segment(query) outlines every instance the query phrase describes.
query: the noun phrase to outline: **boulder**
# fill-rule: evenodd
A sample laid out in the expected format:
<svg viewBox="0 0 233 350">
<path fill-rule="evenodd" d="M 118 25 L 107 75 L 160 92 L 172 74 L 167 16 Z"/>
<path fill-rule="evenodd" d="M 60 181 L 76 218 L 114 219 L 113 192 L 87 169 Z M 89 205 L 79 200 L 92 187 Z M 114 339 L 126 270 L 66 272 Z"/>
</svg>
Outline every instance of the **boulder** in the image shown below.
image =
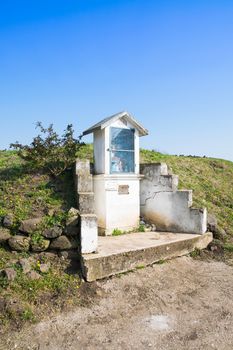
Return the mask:
<svg viewBox="0 0 233 350">
<path fill-rule="evenodd" d="M 33 218 L 26 220 L 22 221 L 20 226 L 19 229 L 22 232 L 29 233 L 27 234 L 32 233 L 37 230 L 40 224 L 42 223 L 43 217 L 36 217 L 38 218 Z"/>
<path fill-rule="evenodd" d="M 24 273 L 26 274 L 31 271 L 31 264 L 29 260 L 25 258 L 23 258 L 18 261 L 18 265 L 22 268 L 23 272 Z"/>
<path fill-rule="evenodd" d="M 12 236 L 8 241 L 8 243 L 11 249 L 17 251 L 29 251 L 30 245 L 30 238 L 28 237 L 23 236 L 19 235 L 14 235 L 16 236 Z"/>
<path fill-rule="evenodd" d="M 68 217 L 66 221 L 66 226 L 77 226 L 79 222 L 79 218 L 80 214 L 78 209 L 72 207 L 68 212 Z"/>
<path fill-rule="evenodd" d="M 74 249 L 78 247 L 78 243 L 75 239 L 69 238 L 63 235 L 59 237 L 54 239 L 51 243 L 50 246 L 51 249 L 59 250 L 63 250 Z"/>
<path fill-rule="evenodd" d="M 7 214 L 3 219 L 3 226 L 7 228 L 11 228 L 14 222 L 14 218 L 13 214 Z"/>
<path fill-rule="evenodd" d="M 14 269 L 9 267 L 10 268 L 5 268 L 3 271 L 2 269 L 0 274 L 6 278 L 8 282 L 9 281 L 13 281 L 16 278 L 17 274 L 15 270 Z"/>
<path fill-rule="evenodd" d="M 41 252 L 47 250 L 50 244 L 50 241 L 46 239 L 42 239 L 37 242 L 33 241 L 31 241 L 31 250 L 34 252 Z"/>
<path fill-rule="evenodd" d="M 3 243 L 5 243 L 11 236 L 10 231 L 6 228 L 0 228 L 0 244 Z"/>
<path fill-rule="evenodd" d="M 53 226 L 55 227 L 48 228 L 42 232 L 42 235 L 46 238 L 53 239 L 51 238 L 56 238 L 60 236 L 61 236 L 62 232 L 62 228 L 59 226 Z"/>
<path fill-rule="evenodd" d="M 79 227 L 77 226 L 66 226 L 64 230 L 64 234 L 68 236 L 78 236 L 79 232 Z"/>
<path fill-rule="evenodd" d="M 41 275 L 35 271 L 31 270 L 33 271 L 31 271 L 27 273 L 27 277 L 32 280 L 37 280 L 41 278 Z"/>
<path fill-rule="evenodd" d="M 215 233 L 217 229 L 218 224 L 217 221 L 216 217 L 214 215 L 210 214 L 208 214 L 207 223 L 207 230 L 213 233 Z"/>
</svg>

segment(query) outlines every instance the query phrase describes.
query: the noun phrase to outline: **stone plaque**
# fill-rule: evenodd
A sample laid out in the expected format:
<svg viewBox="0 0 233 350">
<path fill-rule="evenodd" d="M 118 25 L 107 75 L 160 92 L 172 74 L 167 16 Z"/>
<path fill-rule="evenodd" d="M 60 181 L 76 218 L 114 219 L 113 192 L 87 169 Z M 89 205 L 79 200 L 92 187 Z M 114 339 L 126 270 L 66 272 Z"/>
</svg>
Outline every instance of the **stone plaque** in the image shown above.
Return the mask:
<svg viewBox="0 0 233 350">
<path fill-rule="evenodd" d="M 129 185 L 119 185 L 118 188 L 118 194 L 129 194 Z"/>
</svg>

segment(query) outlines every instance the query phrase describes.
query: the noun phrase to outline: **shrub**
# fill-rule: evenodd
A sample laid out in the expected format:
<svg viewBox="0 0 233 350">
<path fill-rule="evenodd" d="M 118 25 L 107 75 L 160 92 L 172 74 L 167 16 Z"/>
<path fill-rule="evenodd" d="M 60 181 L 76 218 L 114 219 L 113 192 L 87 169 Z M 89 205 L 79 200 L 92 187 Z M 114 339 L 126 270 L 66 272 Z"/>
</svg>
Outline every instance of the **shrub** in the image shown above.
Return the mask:
<svg viewBox="0 0 233 350">
<path fill-rule="evenodd" d="M 41 168 L 47 171 L 52 175 L 56 177 L 62 173 L 68 168 L 72 165 L 76 158 L 77 153 L 84 144 L 80 142 L 80 138 L 76 139 L 75 140 L 73 128 L 71 124 L 67 125 L 63 135 L 61 137 L 54 131 L 52 123 L 47 129 L 43 127 L 41 122 L 37 122 L 36 127 L 40 129 L 40 134 L 34 138 L 30 145 L 23 145 L 18 142 L 11 144 L 10 147 L 18 151 L 18 155 L 23 159 L 29 162 L 32 167 L 40 169 Z"/>
</svg>

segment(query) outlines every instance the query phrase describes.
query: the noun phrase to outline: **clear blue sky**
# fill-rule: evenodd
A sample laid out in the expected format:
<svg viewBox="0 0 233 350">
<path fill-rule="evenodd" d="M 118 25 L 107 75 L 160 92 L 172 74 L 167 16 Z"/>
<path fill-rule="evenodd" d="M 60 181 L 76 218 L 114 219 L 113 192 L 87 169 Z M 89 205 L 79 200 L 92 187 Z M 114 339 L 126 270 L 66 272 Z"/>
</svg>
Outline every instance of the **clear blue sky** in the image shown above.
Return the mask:
<svg viewBox="0 0 233 350">
<path fill-rule="evenodd" d="M 62 0 L 10 0 L 0 2 L 0 114 L 1 126 L 0 149 L 7 148 L 10 143 L 17 140 L 23 143 L 28 143 L 36 133 L 34 123 L 41 120 L 46 125 L 52 122 L 60 133 L 68 123 L 73 123 L 77 134 L 104 117 L 126 109 L 149 130 L 150 135 L 141 139 L 141 145 L 147 148 L 156 149 L 173 154 L 190 154 L 214 156 L 233 160 L 233 1 L 215 0 L 178 1 L 174 0 Z"/>
</svg>

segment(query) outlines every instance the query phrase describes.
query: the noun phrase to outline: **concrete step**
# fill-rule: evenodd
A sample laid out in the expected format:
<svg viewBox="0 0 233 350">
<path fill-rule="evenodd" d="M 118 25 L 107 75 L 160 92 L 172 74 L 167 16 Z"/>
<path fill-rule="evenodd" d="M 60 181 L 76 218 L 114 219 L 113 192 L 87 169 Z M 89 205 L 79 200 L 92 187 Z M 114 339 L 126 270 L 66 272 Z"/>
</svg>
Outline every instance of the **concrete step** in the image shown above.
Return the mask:
<svg viewBox="0 0 233 350">
<path fill-rule="evenodd" d="M 82 254 L 81 259 L 82 269 L 84 278 L 88 281 L 93 281 L 124 272 L 140 267 L 149 265 L 159 261 L 188 254 L 197 248 L 202 249 L 206 248 L 213 238 L 212 233 L 208 232 L 202 235 L 193 234 L 173 233 L 165 232 L 161 233 L 155 232 L 139 232 L 113 237 L 98 237 L 98 252 L 93 254 Z"/>
</svg>

